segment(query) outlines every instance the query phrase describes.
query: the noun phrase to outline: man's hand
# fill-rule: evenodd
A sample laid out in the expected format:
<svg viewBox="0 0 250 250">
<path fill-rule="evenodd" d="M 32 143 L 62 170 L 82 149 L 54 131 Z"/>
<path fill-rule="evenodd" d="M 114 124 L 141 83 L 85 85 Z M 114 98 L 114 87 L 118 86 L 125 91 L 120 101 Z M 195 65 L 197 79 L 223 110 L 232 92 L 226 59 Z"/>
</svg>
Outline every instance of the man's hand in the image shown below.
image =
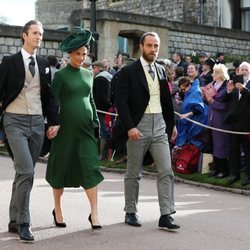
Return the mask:
<svg viewBox="0 0 250 250">
<path fill-rule="evenodd" d="M 244 85 L 241 83 L 236 83 L 235 86 L 239 91 L 242 91 L 244 89 Z"/>
<path fill-rule="evenodd" d="M 50 126 L 46 132 L 46 134 L 48 138 L 48 139 L 52 139 L 56 136 L 58 131 L 60 127 L 59 125 L 55 126 Z"/>
<path fill-rule="evenodd" d="M 174 126 L 173 129 L 172 134 L 170 140 L 171 142 L 175 141 L 176 138 L 178 134 L 176 126 Z"/>
<path fill-rule="evenodd" d="M 130 140 L 136 140 L 140 139 L 143 135 L 137 128 L 133 128 L 128 131 L 128 136 Z"/>
</svg>

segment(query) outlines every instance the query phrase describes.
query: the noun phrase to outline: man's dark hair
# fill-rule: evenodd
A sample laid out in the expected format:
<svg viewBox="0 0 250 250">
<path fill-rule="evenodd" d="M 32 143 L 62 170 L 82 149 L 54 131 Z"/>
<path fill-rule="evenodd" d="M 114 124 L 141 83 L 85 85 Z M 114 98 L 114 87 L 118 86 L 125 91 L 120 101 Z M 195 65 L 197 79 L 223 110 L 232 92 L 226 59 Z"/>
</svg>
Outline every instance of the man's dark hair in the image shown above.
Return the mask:
<svg viewBox="0 0 250 250">
<path fill-rule="evenodd" d="M 149 36 L 151 36 L 157 38 L 160 42 L 160 39 L 157 33 L 153 32 L 147 32 L 143 34 L 140 39 L 140 44 L 143 45 L 146 37 Z"/>
<path fill-rule="evenodd" d="M 236 68 L 240 68 L 239 67 L 241 63 L 241 60 L 237 59 L 236 58 L 233 62 L 233 66 Z"/>
<path fill-rule="evenodd" d="M 224 56 L 224 53 L 220 52 L 219 51 L 216 55 L 216 58 L 219 58 L 220 56 Z"/>
<path fill-rule="evenodd" d="M 47 58 L 47 60 L 50 66 L 54 66 L 54 67 L 58 64 L 58 60 L 56 56 L 52 55 L 48 55 Z"/>
<path fill-rule="evenodd" d="M 30 21 L 26 23 L 23 27 L 21 31 L 21 38 L 23 45 L 24 43 L 23 34 L 24 32 L 27 36 L 28 34 L 28 30 L 29 30 L 31 25 L 38 25 L 42 27 L 43 27 L 41 22 L 37 20 L 30 20 Z"/>
</svg>

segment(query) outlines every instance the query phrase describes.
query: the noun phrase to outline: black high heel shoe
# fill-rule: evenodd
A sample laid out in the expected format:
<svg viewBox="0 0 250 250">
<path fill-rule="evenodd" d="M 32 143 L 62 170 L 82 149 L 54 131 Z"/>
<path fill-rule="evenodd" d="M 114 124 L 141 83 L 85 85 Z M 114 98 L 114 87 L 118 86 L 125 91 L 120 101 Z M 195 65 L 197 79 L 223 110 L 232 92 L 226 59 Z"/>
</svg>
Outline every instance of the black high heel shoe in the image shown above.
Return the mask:
<svg viewBox="0 0 250 250">
<path fill-rule="evenodd" d="M 89 221 L 93 230 L 100 229 L 102 229 L 102 226 L 100 225 L 94 225 L 92 224 L 91 213 L 88 218 Z"/>
<path fill-rule="evenodd" d="M 54 218 L 54 223 L 56 227 L 61 227 L 65 228 L 66 227 L 66 223 L 62 222 L 64 223 L 58 223 L 56 219 L 56 217 L 55 208 L 52 212 L 52 214 Z"/>
</svg>

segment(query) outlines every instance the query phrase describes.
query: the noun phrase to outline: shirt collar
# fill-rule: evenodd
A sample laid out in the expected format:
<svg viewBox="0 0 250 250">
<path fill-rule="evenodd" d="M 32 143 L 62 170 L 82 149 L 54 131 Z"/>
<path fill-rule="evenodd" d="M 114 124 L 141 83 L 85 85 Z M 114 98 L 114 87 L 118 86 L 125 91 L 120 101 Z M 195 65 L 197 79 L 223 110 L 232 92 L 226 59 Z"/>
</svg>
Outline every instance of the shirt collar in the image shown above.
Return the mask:
<svg viewBox="0 0 250 250">
<path fill-rule="evenodd" d="M 36 54 L 30 55 L 23 47 L 21 50 L 22 55 L 24 59 L 24 60 L 28 60 L 30 56 L 34 56 L 32 57 L 36 58 Z"/>
<path fill-rule="evenodd" d="M 148 71 L 149 68 L 148 67 L 149 63 L 142 57 L 144 56 L 140 56 L 140 60 L 142 65 L 145 70 L 145 67 Z M 154 63 L 155 62 L 151 63 L 151 66 L 154 71 L 155 65 L 154 67 Z"/>
</svg>

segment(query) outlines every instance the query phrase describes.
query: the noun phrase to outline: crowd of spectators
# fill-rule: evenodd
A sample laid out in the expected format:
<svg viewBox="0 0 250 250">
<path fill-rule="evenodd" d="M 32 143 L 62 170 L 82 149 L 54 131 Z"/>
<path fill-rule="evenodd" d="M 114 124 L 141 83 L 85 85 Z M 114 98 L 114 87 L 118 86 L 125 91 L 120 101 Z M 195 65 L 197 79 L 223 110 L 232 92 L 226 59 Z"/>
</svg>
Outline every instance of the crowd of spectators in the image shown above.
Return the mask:
<svg viewBox="0 0 250 250">
<path fill-rule="evenodd" d="M 214 60 L 209 53 L 201 52 L 198 57 L 199 63 L 195 64 L 192 56 L 188 55 L 184 57 L 179 52 L 175 52 L 170 59 L 165 59 L 159 58 L 156 62 L 164 66 L 169 83 L 175 114 L 175 119 L 179 136 L 172 146 L 180 147 L 185 144 L 190 143 L 196 145 L 202 153 L 208 149 L 213 156 L 214 171 L 210 175 L 214 178 L 223 178 L 230 175 L 229 184 L 234 183 L 242 177 L 242 185 L 250 184 L 250 154 L 249 137 L 245 134 L 233 134 L 203 128 L 202 126 L 192 123 L 188 118 L 195 121 L 215 128 L 240 132 L 250 132 L 250 63 L 237 60 L 233 61 L 234 70 L 230 72 L 225 63 L 224 53 L 217 53 Z M 116 115 L 115 98 L 114 94 L 119 73 L 121 68 L 136 60 L 125 53 L 117 52 L 114 57 L 114 61 L 108 58 L 104 58 L 98 61 L 93 61 L 91 54 L 87 57 L 83 66 L 93 71 L 94 78 L 93 95 L 98 110 L 115 114 L 113 115 L 99 113 L 99 118 L 101 126 L 99 146 L 100 152 L 99 159 L 111 158 L 110 149 L 121 157 L 116 162 L 121 163 L 126 161 L 126 141 L 121 140 L 117 140 L 119 132 L 115 126 Z M 58 60 L 53 56 L 48 56 L 47 58 L 50 64 L 53 78 L 53 73 L 67 64 L 67 59 Z M 241 82 L 236 80 L 238 75 L 243 75 Z M 203 138 L 204 133 L 209 140 Z M 243 168 L 245 174 L 240 173 Z M 1 144 L 4 143 L 1 135 Z"/>
</svg>

